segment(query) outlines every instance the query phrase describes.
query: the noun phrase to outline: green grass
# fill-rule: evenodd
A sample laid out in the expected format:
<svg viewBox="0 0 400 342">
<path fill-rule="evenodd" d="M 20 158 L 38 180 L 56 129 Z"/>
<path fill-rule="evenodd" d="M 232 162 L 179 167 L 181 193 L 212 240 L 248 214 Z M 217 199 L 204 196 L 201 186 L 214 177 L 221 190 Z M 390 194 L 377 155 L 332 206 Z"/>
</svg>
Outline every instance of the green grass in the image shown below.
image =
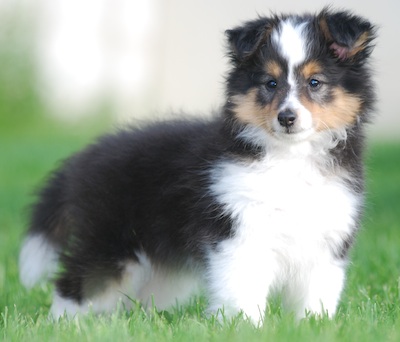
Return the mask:
<svg viewBox="0 0 400 342">
<path fill-rule="evenodd" d="M 32 192 L 43 180 L 45 175 L 59 161 L 78 149 L 107 128 L 110 124 L 87 124 L 82 127 L 60 125 L 37 115 L 28 125 L 18 121 L 19 129 L 5 125 L 0 128 L 0 151 L 1 155 L 0 184 L 0 335 L 4 340 L 17 341 L 51 340 L 68 341 L 75 339 L 99 341 L 114 340 L 189 341 L 215 340 L 222 341 L 264 340 L 283 341 L 291 340 L 308 341 L 400 341 L 400 212 L 399 208 L 400 192 L 400 143 L 373 144 L 368 153 L 368 198 L 364 223 L 353 252 L 352 263 L 349 270 L 347 286 L 344 292 L 337 316 L 332 320 L 326 318 L 318 319 L 311 317 L 298 323 L 289 315 L 283 314 L 276 303 L 271 305 L 265 325 L 257 329 L 241 317 L 222 324 L 204 316 L 204 303 L 200 300 L 183 309 L 149 314 L 138 308 L 130 312 L 101 317 L 89 316 L 68 321 L 50 322 L 47 317 L 51 299 L 52 286 L 48 285 L 27 291 L 18 282 L 17 258 L 18 250 L 27 221 L 26 207 L 33 199 Z"/>
</svg>

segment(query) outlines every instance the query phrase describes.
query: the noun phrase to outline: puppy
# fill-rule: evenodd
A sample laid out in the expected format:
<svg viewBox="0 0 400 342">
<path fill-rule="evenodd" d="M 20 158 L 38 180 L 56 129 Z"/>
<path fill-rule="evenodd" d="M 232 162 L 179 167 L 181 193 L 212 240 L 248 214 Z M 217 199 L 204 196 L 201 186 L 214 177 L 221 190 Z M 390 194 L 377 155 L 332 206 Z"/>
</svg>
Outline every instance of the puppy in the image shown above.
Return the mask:
<svg viewBox="0 0 400 342">
<path fill-rule="evenodd" d="M 360 223 L 364 190 L 362 153 L 364 142 L 364 129 L 373 106 L 374 94 L 368 62 L 376 30 L 369 22 L 348 12 L 335 12 L 325 9 L 317 15 L 289 15 L 262 17 L 226 32 L 231 66 L 226 82 L 226 103 L 217 115 L 208 120 L 181 120 L 152 124 L 144 128 L 128 129 L 104 137 L 64 162 L 61 168 L 54 172 L 40 193 L 32 211 L 30 227 L 20 255 L 20 278 L 28 288 L 47 276 L 55 279 L 55 290 L 51 313 L 55 317 L 91 311 L 96 313 L 113 311 L 118 305 L 130 309 L 134 298 L 145 306 L 154 305 L 161 310 L 183 302 L 201 290 L 207 296 L 210 313 L 222 312 L 228 317 L 242 312 L 255 323 L 262 322 L 268 298 L 277 293 L 282 297 L 282 305 L 300 318 L 308 313 L 334 315 L 344 284 L 349 251 Z"/>
</svg>

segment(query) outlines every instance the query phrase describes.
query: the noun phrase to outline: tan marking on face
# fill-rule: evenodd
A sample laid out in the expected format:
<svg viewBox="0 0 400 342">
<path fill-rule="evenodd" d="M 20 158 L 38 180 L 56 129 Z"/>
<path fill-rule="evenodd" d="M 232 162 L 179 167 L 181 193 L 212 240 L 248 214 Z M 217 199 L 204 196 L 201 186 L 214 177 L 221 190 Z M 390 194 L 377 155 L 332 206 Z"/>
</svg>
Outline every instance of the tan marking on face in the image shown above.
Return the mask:
<svg viewBox="0 0 400 342">
<path fill-rule="evenodd" d="M 280 65 L 275 61 L 271 61 L 267 62 L 265 69 L 268 75 L 269 75 L 277 79 L 282 75 L 282 69 Z"/>
<path fill-rule="evenodd" d="M 257 101 L 257 96 L 258 90 L 254 88 L 242 95 L 236 95 L 232 96 L 232 102 L 235 104 L 235 108 L 233 110 L 237 119 L 242 122 L 247 124 L 251 124 L 255 126 L 260 127 L 270 132 L 271 130 L 273 120 L 277 117 L 277 110 L 276 101 L 273 101 L 265 106 L 261 106 Z"/>
<path fill-rule="evenodd" d="M 316 131 L 322 131 L 328 129 L 333 129 L 345 127 L 354 124 L 360 112 L 362 102 L 361 99 L 348 93 L 343 88 L 335 88 L 333 91 L 333 99 L 329 104 L 321 105 L 311 101 L 303 95 L 300 99 L 301 103 L 311 112 Z"/>
<path fill-rule="evenodd" d="M 310 78 L 314 75 L 318 74 L 322 72 L 322 68 L 320 64 L 316 61 L 311 61 L 307 63 L 301 68 L 301 72 L 303 76 L 306 80 Z"/>
</svg>

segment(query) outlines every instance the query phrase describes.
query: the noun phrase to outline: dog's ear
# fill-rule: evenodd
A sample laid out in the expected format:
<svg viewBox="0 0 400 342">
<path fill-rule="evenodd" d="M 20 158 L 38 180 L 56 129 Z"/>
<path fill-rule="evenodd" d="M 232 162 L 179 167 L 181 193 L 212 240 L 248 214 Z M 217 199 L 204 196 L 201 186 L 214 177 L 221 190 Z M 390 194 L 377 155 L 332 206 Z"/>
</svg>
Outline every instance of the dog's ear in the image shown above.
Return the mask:
<svg viewBox="0 0 400 342">
<path fill-rule="evenodd" d="M 362 63 L 371 54 L 373 47 L 372 41 L 375 39 L 375 29 L 373 25 L 361 17 L 355 16 L 348 12 L 339 12 L 331 13 L 327 8 L 320 13 L 318 17 L 318 23 L 323 34 L 333 55 L 341 61 L 345 61 Z"/>
<path fill-rule="evenodd" d="M 230 55 L 234 61 L 243 62 L 250 58 L 259 48 L 266 40 L 271 30 L 271 25 L 270 21 L 266 18 L 260 18 L 260 19 L 247 23 L 240 27 L 235 28 L 231 30 L 227 30 L 225 33 L 228 39 L 229 49 Z"/>
</svg>

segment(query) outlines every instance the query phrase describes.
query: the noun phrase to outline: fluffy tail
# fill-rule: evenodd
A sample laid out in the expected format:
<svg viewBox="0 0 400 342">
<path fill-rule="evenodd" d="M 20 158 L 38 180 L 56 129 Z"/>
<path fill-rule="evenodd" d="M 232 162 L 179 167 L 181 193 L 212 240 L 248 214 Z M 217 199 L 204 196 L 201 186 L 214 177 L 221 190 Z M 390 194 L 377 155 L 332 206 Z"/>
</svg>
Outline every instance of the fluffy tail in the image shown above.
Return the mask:
<svg viewBox="0 0 400 342">
<path fill-rule="evenodd" d="M 20 280 L 23 285 L 28 288 L 31 288 L 42 280 L 45 280 L 53 275 L 57 271 L 58 257 L 58 250 L 48 241 L 44 235 L 40 234 L 29 234 L 25 240 L 22 247 L 19 258 L 19 264 Z"/>
<path fill-rule="evenodd" d="M 63 193 L 64 175 L 59 172 L 52 177 L 45 188 L 39 194 L 39 199 L 37 203 L 33 208 L 30 227 L 20 252 L 19 261 L 20 282 L 29 289 L 41 281 L 51 277 L 57 271 L 59 254 L 68 237 L 67 221 L 66 199 Z"/>
</svg>

